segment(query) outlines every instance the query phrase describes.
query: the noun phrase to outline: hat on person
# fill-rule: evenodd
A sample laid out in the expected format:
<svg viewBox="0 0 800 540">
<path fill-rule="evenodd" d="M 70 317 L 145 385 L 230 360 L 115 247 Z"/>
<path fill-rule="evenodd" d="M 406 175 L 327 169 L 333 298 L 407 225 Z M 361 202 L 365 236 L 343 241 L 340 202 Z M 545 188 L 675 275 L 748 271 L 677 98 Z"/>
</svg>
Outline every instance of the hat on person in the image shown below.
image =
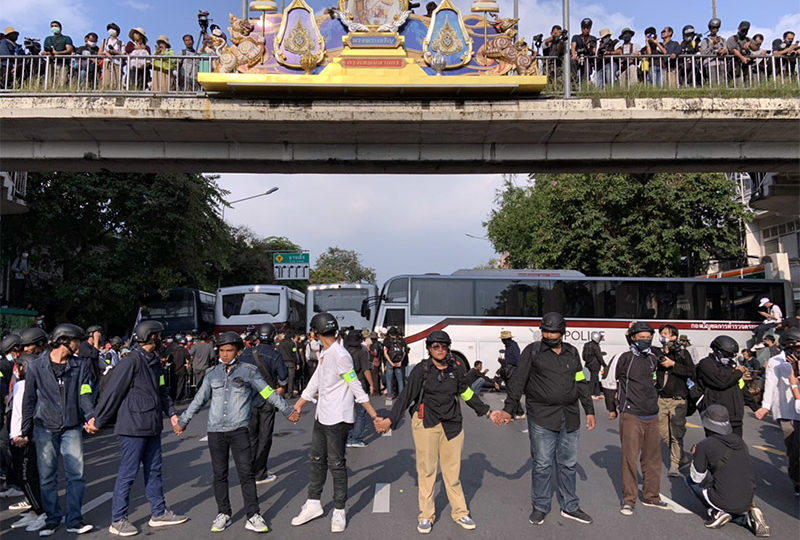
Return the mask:
<svg viewBox="0 0 800 540">
<path fill-rule="evenodd" d="M 130 30 L 128 35 L 131 40 L 133 40 L 133 35 L 134 33 L 138 33 L 142 36 L 143 40 L 143 44 L 147 42 L 147 37 L 144 29 L 140 27 L 135 27 Z"/>
<path fill-rule="evenodd" d="M 627 33 L 628 33 L 632 36 L 635 35 L 635 31 L 628 27 L 624 27 L 619 36 L 619 39 L 623 39 L 623 36 Z"/>
<path fill-rule="evenodd" d="M 599 31 L 599 36 L 602 40 L 602 38 L 607 36 L 611 36 L 611 32 L 610 29 L 606 28 L 604 28 Z"/>
<path fill-rule="evenodd" d="M 121 32 L 121 31 L 119 27 L 116 23 L 112 22 L 108 24 L 106 28 L 108 30 L 114 29 L 117 33 L 118 36 Z"/>
<path fill-rule="evenodd" d="M 19 32 L 12 27 L 8 26 L 10 27 L 6 27 L 3 33 L 8 40 L 12 41 L 16 41 L 19 35 Z M 12 40 L 12 35 L 14 36 Z"/>
<path fill-rule="evenodd" d="M 691 342 L 688 337 L 689 336 L 683 335 L 681 335 L 678 340 L 680 344 L 687 347 L 691 346 Z"/>
<path fill-rule="evenodd" d="M 159 42 L 163 42 L 166 44 L 167 48 L 171 48 L 171 45 L 168 37 L 164 35 L 159 35 L 156 41 L 157 45 Z"/>
<path fill-rule="evenodd" d="M 766 305 L 766 304 L 770 302 L 770 299 L 766 297 L 764 297 L 760 299 L 759 306 L 757 307 L 762 307 Z"/>
<path fill-rule="evenodd" d="M 726 435 L 732 433 L 732 428 L 728 411 L 723 405 L 717 404 L 711 404 L 701 415 L 702 424 L 705 429 L 722 435 Z"/>
<path fill-rule="evenodd" d="M 506 330 L 502 330 L 500 334 L 500 338 L 501 340 L 506 339 L 510 339 L 512 338 L 512 334 L 511 331 Z"/>
</svg>

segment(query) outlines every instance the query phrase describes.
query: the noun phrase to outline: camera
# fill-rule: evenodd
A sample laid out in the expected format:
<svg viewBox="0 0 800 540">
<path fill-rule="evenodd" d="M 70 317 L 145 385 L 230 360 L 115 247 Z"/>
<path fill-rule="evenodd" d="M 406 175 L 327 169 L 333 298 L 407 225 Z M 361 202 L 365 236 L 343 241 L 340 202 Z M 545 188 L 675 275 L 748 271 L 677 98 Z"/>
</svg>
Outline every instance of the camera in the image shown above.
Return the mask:
<svg viewBox="0 0 800 540">
<path fill-rule="evenodd" d="M 413 14 L 414 9 L 420 7 L 421 5 L 421 3 L 412 1 L 408 3 L 408 8 Z"/>
<path fill-rule="evenodd" d="M 208 32 L 209 22 L 213 20 L 209 18 L 209 11 L 199 11 L 197 17 L 198 23 L 201 30 L 201 34 L 205 34 Z"/>
<path fill-rule="evenodd" d="M 39 38 L 25 37 L 23 42 L 25 47 L 30 55 L 38 55 L 41 51 L 41 47 Z"/>
<path fill-rule="evenodd" d="M 534 35 L 532 39 L 533 44 L 538 48 L 541 48 L 543 39 L 543 35 L 541 32 L 540 34 Z"/>
</svg>

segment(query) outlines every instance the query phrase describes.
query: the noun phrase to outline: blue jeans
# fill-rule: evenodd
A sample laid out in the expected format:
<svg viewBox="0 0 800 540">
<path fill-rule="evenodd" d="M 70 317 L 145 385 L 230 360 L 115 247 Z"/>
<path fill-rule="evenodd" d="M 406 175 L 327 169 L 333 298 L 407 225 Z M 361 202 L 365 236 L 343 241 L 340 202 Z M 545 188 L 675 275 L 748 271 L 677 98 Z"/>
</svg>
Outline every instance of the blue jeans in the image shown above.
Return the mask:
<svg viewBox="0 0 800 540">
<path fill-rule="evenodd" d="M 483 377 L 479 377 L 471 386 L 471 388 L 475 394 L 478 394 L 485 389 L 493 389 L 494 385 Z"/>
<path fill-rule="evenodd" d="M 363 442 L 364 436 L 366 435 L 368 414 L 367 412 L 361 404 L 355 404 L 355 421 L 352 428 L 349 432 L 347 440 L 347 443 L 359 442 Z"/>
<path fill-rule="evenodd" d="M 120 458 L 120 467 L 115 484 L 112 501 L 112 523 L 128 517 L 129 502 L 131 487 L 138 473 L 140 462 L 143 469 L 145 488 L 145 494 L 151 506 L 151 515 L 155 517 L 163 515 L 166 510 L 162 480 L 162 463 L 161 440 L 160 435 L 148 437 L 131 437 L 118 435 Z"/>
<path fill-rule="evenodd" d="M 398 380 L 398 394 L 402 392 L 404 388 L 404 371 L 402 367 L 395 368 L 390 366 L 387 366 L 385 374 L 385 379 L 387 391 L 387 395 L 390 397 L 392 396 L 393 388 L 392 382 L 394 377 Z"/>
<path fill-rule="evenodd" d="M 700 484 L 693 481 L 690 475 L 686 475 L 686 481 L 687 485 L 697 498 L 699 499 L 706 509 L 712 508 L 712 506 L 706 498 L 702 488 Z M 732 522 L 744 527 L 748 527 L 748 519 L 747 514 L 741 514 L 731 513 L 732 518 Z"/>
<path fill-rule="evenodd" d="M 83 520 L 81 510 L 84 495 L 85 483 L 83 475 L 84 470 L 81 427 L 77 427 L 59 432 L 51 432 L 39 426 L 34 426 L 34 437 L 36 448 L 42 500 L 41 502 L 46 514 L 46 526 L 50 528 L 58 526 L 61 522 L 63 516 L 58 499 L 58 455 L 62 456 L 66 480 L 66 521 L 67 527 L 79 526 Z"/>
<path fill-rule="evenodd" d="M 557 492 L 557 499 L 561 509 L 568 512 L 576 511 L 579 507 L 579 500 L 576 494 L 576 476 L 579 430 L 568 433 L 563 418 L 560 431 L 556 432 L 542 427 L 533 422 L 530 415 L 527 416 L 532 464 L 532 470 L 531 474 L 532 484 L 531 500 L 533 508 L 546 514 L 550 511 L 553 491 L 552 480 L 554 463 L 556 469 L 558 486 Z"/>
</svg>

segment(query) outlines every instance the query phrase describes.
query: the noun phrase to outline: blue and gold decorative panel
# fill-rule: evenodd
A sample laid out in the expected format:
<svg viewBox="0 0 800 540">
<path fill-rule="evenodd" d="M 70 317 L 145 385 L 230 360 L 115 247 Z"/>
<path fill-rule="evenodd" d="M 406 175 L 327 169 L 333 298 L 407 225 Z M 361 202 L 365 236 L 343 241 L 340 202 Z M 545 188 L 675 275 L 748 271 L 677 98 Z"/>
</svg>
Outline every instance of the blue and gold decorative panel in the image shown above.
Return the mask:
<svg viewBox="0 0 800 540">
<path fill-rule="evenodd" d="M 437 54 L 444 55 L 446 62 L 446 69 L 459 68 L 466 65 L 471 61 L 473 54 L 473 43 L 464 24 L 460 11 L 448 0 L 442 0 L 441 4 L 433 13 L 426 37 L 423 43 L 423 58 L 429 66 Z"/>
<path fill-rule="evenodd" d="M 325 56 L 325 41 L 321 33 L 312 9 L 304 0 L 294 0 L 284 11 L 280 28 L 274 40 L 274 56 L 280 64 L 293 68 L 300 68 L 308 70 L 311 64 L 315 66 L 321 63 Z"/>
</svg>

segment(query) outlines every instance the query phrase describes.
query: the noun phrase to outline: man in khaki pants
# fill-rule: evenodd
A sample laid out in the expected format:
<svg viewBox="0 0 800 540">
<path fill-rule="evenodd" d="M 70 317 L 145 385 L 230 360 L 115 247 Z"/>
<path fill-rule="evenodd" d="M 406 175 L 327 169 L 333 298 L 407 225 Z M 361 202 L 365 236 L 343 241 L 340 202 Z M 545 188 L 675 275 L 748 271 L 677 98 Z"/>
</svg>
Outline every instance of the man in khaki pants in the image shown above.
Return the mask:
<svg viewBox="0 0 800 540">
<path fill-rule="evenodd" d="M 434 331 L 425 339 L 430 357 L 416 365 L 409 376 L 409 382 L 394 402 L 390 418 L 375 422 L 376 430 L 381 433 L 397 428 L 405 410 L 412 411 L 412 433 L 415 445 L 419 495 L 419 510 L 417 531 L 422 534 L 430 533 L 435 515 L 434 490 L 437 468 L 441 467 L 443 480 L 451 509 L 451 517 L 461 527 L 468 530 L 475 529 L 476 525 L 469 515 L 460 480 L 460 468 L 464 437 L 459 397 L 479 415 L 490 416 L 489 408 L 467 384 L 465 366 L 450 354 L 451 339 L 445 331 Z"/>
</svg>

